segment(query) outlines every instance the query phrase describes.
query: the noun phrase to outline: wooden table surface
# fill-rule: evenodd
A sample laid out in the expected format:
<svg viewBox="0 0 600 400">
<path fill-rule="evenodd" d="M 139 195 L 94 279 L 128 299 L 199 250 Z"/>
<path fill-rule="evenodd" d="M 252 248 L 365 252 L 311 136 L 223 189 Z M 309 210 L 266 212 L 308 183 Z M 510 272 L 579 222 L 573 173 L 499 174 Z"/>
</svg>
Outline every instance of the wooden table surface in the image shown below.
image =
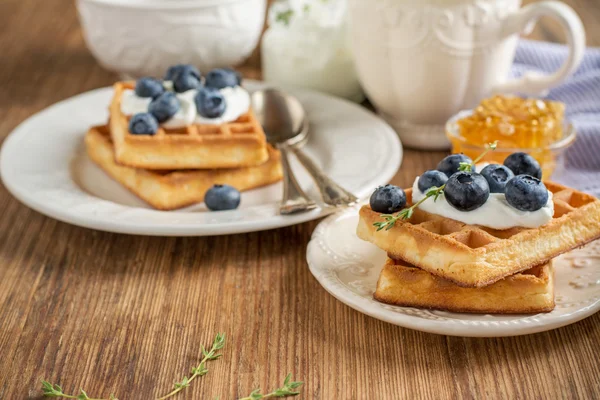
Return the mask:
<svg viewBox="0 0 600 400">
<path fill-rule="evenodd" d="M 316 222 L 270 231 L 231 236 L 196 238 L 163 238 L 122 235 L 92 231 L 56 221 L 22 206 L 0 185 L 0 400 L 41 398 L 40 382 L 43 378 L 62 385 L 66 392 L 75 392 L 81 387 L 98 397 L 114 393 L 121 399 L 150 399 L 165 392 L 198 361 L 201 345 L 208 346 L 216 332 L 225 332 L 228 340 L 221 359 L 210 364 L 210 373 L 192 384 L 180 399 L 233 398 L 249 394 L 253 388 L 275 388 L 289 371 L 305 382 L 300 399 L 461 398 L 491 397 L 514 398 L 599 398 L 600 313 L 563 329 L 522 337 L 491 339 L 471 339 L 427 334 L 390 325 L 357 312 L 331 297 L 310 274 L 305 259 L 305 249 Z M 118 77 L 97 65 L 85 46 L 72 1 L 1 0 L 0 5 L 0 138 L 4 139 L 15 126 L 30 115 L 58 101 L 94 88 L 110 85 Z M 434 166 L 444 154 L 408 151 L 393 183 L 406 186 L 418 172 Z M 570 0 L 588 28 L 589 45 L 600 45 L 600 8 L 596 0 Z M 560 29 L 544 19 L 533 36 L 559 41 Z M 247 77 L 261 74 L 256 53 L 242 69 Z"/>
</svg>

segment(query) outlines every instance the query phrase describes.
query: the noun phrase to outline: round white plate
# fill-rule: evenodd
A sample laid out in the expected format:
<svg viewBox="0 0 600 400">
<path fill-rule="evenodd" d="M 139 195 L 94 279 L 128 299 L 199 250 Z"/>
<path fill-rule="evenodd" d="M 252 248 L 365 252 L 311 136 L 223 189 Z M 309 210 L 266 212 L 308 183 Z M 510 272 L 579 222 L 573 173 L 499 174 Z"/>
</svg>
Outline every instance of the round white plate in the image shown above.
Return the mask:
<svg viewBox="0 0 600 400">
<path fill-rule="evenodd" d="M 0 153 L 0 174 L 5 186 L 20 201 L 39 212 L 62 221 L 94 229 L 131 234 L 193 236 L 229 234 L 262 230 L 286 226 L 312 220 L 332 212 L 332 208 L 320 208 L 307 213 L 290 216 L 279 216 L 278 209 L 282 191 L 281 183 L 243 193 L 241 206 L 238 210 L 208 213 L 203 204 L 168 212 L 154 210 L 113 180 L 87 158 L 83 144 L 84 135 L 90 126 L 106 123 L 108 116 L 107 108 L 112 94 L 112 88 L 102 88 L 85 93 L 60 102 L 31 117 L 18 126 L 6 140 Z M 306 109 L 310 120 L 310 137 L 305 150 L 332 178 L 360 198 L 368 196 L 376 186 L 387 183 L 395 174 L 401 163 L 402 147 L 396 134 L 387 124 L 370 112 L 353 103 L 312 91 L 289 89 L 290 93 L 298 97 Z M 292 166 L 302 186 L 313 199 L 320 199 L 314 184 L 296 160 L 292 160 Z M 267 86 L 262 82 L 246 81 L 246 87 L 251 91 Z"/>
<path fill-rule="evenodd" d="M 600 310 L 600 241 L 596 241 L 583 248 L 558 257 L 554 262 L 556 274 L 555 293 L 556 307 L 552 312 L 533 315 L 495 315 L 467 314 L 394 306 L 377 302 L 372 297 L 378 277 L 386 258 L 386 253 L 370 243 L 363 241 L 356 236 L 355 231 L 358 222 L 357 207 L 331 216 L 320 223 L 314 232 L 307 248 L 307 259 L 311 272 L 325 289 L 340 301 L 365 314 L 396 325 L 432 333 L 458 336 L 485 337 L 515 336 L 550 330 L 573 323 L 587 317 Z"/>
</svg>

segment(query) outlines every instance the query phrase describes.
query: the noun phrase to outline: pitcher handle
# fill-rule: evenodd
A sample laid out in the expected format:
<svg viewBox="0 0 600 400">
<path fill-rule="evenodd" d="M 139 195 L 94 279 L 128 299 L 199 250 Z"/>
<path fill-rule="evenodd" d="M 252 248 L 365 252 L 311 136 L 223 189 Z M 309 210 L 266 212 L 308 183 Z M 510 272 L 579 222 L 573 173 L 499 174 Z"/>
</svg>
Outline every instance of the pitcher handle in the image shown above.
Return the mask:
<svg viewBox="0 0 600 400">
<path fill-rule="evenodd" d="M 585 31 L 581 20 L 575 11 L 567 5 L 558 1 L 544 1 L 528 5 L 506 19 L 503 31 L 505 37 L 525 31 L 530 31 L 540 17 L 547 16 L 555 18 L 563 28 L 566 34 L 569 51 L 567 59 L 558 70 L 550 74 L 542 74 L 535 72 L 526 72 L 520 78 L 503 81 L 492 88 L 493 92 L 500 93 L 518 92 L 530 95 L 544 95 L 551 88 L 557 85 L 576 70 L 581 62 L 585 49 Z"/>
</svg>

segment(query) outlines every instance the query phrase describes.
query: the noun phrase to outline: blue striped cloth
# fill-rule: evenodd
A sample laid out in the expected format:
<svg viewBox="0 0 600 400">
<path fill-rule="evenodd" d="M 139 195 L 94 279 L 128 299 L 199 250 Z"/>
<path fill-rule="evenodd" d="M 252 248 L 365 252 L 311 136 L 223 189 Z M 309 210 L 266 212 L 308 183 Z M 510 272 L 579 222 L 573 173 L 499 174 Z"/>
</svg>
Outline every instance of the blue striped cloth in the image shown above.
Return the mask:
<svg viewBox="0 0 600 400">
<path fill-rule="evenodd" d="M 600 197 L 600 48 L 591 48 L 587 50 L 581 65 L 576 73 L 559 86 L 550 91 L 546 98 L 566 103 L 566 117 L 575 127 L 577 131 L 577 138 L 572 147 L 567 150 L 564 170 L 556 172 L 552 179 Z M 518 47 L 512 71 L 512 76 L 519 76 L 525 71 L 534 70 L 547 73 L 557 70 L 567 57 L 568 50 L 565 46 L 543 42 L 522 40 Z"/>
</svg>

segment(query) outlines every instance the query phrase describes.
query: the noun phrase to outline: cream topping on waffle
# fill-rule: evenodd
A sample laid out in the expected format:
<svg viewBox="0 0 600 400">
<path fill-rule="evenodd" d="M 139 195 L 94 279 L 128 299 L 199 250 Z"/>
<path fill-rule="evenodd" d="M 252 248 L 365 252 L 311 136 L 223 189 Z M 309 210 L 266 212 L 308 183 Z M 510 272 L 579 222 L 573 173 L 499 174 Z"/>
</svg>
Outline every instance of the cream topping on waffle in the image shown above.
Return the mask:
<svg viewBox="0 0 600 400">
<path fill-rule="evenodd" d="M 139 113 L 143 113 L 148 111 L 148 107 L 152 99 L 137 96 L 134 90 L 129 89 L 125 89 L 122 94 L 121 101 L 121 112 L 128 116 L 133 115 Z"/>
<path fill-rule="evenodd" d="M 449 204 L 445 198 L 443 192 L 435 201 L 431 198 L 419 205 L 419 208 L 427 212 L 438 215 L 472 225 L 478 225 L 500 230 L 516 227 L 536 228 L 545 224 L 552 220 L 554 212 L 554 204 L 552 200 L 552 192 L 548 191 L 549 196 L 546 205 L 540 209 L 532 212 L 519 210 L 513 207 L 507 202 L 503 193 L 490 193 L 489 197 L 485 203 L 480 207 L 471 211 L 459 211 Z M 419 176 L 414 181 L 413 187 L 412 202 L 415 203 L 426 196 L 418 189 L 418 182 Z"/>
<path fill-rule="evenodd" d="M 222 116 L 215 118 L 207 118 L 200 115 L 197 111 L 194 98 L 198 90 L 190 90 L 183 93 L 177 93 L 176 96 L 180 102 L 181 108 L 173 117 L 162 124 L 165 128 L 180 128 L 193 123 L 204 124 L 212 124 L 216 125 L 234 121 L 247 112 L 250 108 L 250 97 L 248 92 L 240 86 L 219 89 L 225 99 L 226 107 L 225 111 Z M 126 89 L 123 93 L 121 101 L 121 110 L 124 114 L 129 116 L 138 113 L 147 112 L 151 99 L 137 96 L 134 90 Z M 163 83 L 168 90 L 173 86 L 168 80 Z"/>
</svg>

